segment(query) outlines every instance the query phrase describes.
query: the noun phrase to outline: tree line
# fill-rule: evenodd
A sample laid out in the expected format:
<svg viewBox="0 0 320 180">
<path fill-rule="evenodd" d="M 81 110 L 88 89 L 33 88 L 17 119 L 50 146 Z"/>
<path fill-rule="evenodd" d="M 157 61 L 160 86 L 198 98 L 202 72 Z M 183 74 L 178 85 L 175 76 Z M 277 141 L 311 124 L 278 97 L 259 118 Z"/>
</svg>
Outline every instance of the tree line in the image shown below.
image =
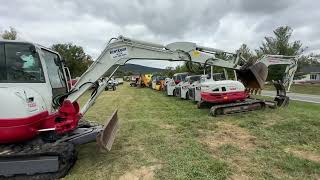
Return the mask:
<svg viewBox="0 0 320 180">
<path fill-rule="evenodd" d="M 291 42 L 293 29 L 288 26 L 282 26 L 275 29 L 272 36 L 268 36 L 264 37 L 260 46 L 256 49 L 252 51 L 246 44 L 242 44 L 240 47 L 235 53 L 239 53 L 248 61 L 256 61 L 261 57 L 266 54 L 278 55 L 295 56 L 299 56 L 298 67 L 298 72 L 303 66 L 310 65 L 320 65 L 320 64 L 316 59 L 311 57 L 319 57 L 320 55 L 313 54 L 303 55 L 307 47 L 303 46 L 302 42 L 298 40 Z M 65 61 L 67 67 L 69 67 L 72 77 L 77 77 L 81 75 L 90 65 L 93 61 L 91 56 L 84 52 L 84 49 L 80 46 L 70 43 L 60 43 L 58 44 L 54 44 L 50 47 L 59 53 Z M 178 67 L 173 68 L 168 66 L 162 74 L 166 76 L 171 77 L 175 73 L 182 72 L 186 72 L 190 71 L 191 67 L 198 73 L 200 74 L 204 71 L 196 65 L 191 66 L 186 63 Z M 276 80 L 282 78 L 285 66 L 269 66 L 269 72 L 268 79 L 271 80 L 271 79 Z M 9 30 L 4 30 L 1 36 L 4 39 L 13 40 L 17 39 L 18 34 L 15 28 L 11 27 L 10 26 Z M 226 60 L 230 59 L 230 56 L 223 54 L 217 54 L 217 57 Z M 118 76 L 129 75 L 133 73 L 127 72 L 121 72 L 123 71 L 117 73 Z M 214 67 L 214 71 L 217 72 L 222 71 L 222 68 Z"/>
</svg>

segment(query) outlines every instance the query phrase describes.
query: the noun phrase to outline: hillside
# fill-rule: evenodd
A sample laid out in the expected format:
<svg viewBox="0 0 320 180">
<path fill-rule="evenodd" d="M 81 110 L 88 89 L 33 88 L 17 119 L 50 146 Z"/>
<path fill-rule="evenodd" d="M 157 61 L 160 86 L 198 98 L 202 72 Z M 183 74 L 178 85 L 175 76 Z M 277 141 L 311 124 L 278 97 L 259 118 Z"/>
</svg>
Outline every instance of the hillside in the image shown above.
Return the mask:
<svg viewBox="0 0 320 180">
<path fill-rule="evenodd" d="M 164 71 L 164 69 L 149 67 L 144 66 L 135 64 L 124 64 L 126 65 L 122 66 L 118 69 L 118 72 L 121 72 L 126 74 L 130 72 L 133 74 L 146 73 L 153 73 L 160 72 Z"/>
</svg>

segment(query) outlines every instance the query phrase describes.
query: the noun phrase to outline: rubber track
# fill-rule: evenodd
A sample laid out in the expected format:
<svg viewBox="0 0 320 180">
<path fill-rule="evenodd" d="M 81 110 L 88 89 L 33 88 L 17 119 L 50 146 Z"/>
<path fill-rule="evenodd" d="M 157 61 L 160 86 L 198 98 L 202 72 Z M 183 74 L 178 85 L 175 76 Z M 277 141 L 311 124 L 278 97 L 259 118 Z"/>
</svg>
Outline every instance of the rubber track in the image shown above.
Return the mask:
<svg viewBox="0 0 320 180">
<path fill-rule="evenodd" d="M 216 105 L 212 106 L 210 110 L 210 113 L 212 116 L 225 115 L 238 113 L 250 111 L 264 109 L 266 105 L 264 100 L 259 100 L 249 99 L 243 102 L 239 102 L 226 104 Z M 244 109 L 239 111 L 239 110 L 232 112 L 220 114 L 217 114 L 217 110 L 222 110 L 224 109 L 237 107 L 254 105 L 256 104 L 262 105 L 260 106 L 256 109 Z"/>
<path fill-rule="evenodd" d="M 33 145 L 27 144 L 18 144 L 4 145 L 0 145 L 0 158 L 4 158 L 8 159 L 13 158 L 23 158 L 27 157 L 29 158 L 43 156 L 58 156 L 59 162 L 59 171 L 52 173 L 47 173 L 31 175 L 17 175 L 6 177 L 0 174 L 0 180 L 8 179 L 11 180 L 26 180 L 30 179 L 35 180 L 51 180 L 61 178 L 65 176 L 74 164 L 76 160 L 77 154 L 75 148 L 73 144 L 64 142 L 59 144 L 49 143 Z"/>
</svg>

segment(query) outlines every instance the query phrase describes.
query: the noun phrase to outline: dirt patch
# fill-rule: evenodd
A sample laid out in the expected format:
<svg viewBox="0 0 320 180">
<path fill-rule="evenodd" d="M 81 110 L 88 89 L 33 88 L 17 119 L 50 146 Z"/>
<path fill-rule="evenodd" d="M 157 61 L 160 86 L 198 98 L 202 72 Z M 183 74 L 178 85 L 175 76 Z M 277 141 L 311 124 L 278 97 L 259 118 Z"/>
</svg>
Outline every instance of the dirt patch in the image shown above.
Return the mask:
<svg viewBox="0 0 320 180">
<path fill-rule="evenodd" d="M 245 129 L 235 125 L 228 123 L 223 122 L 219 122 L 218 124 L 217 122 L 218 127 L 218 131 L 213 133 L 207 134 L 202 138 L 201 142 L 206 144 L 207 145 L 211 148 L 215 149 L 223 145 L 231 144 L 232 145 L 239 147 L 239 148 L 244 150 L 251 149 L 255 148 L 256 144 L 256 137 L 253 136 L 249 134 L 249 132 L 245 130 Z"/>
<path fill-rule="evenodd" d="M 155 166 L 151 166 L 145 167 L 147 166 L 142 166 L 142 167 L 138 169 L 134 169 L 125 173 L 125 174 L 119 177 L 119 180 L 150 180 L 154 179 L 154 172 L 156 169 L 160 169 L 162 167 L 159 165 L 153 165 Z"/>
<path fill-rule="evenodd" d="M 299 150 L 288 148 L 284 150 L 288 153 L 294 154 L 293 155 L 300 158 L 309 160 L 315 162 L 320 163 L 320 155 L 313 152 L 303 150 Z"/>
<path fill-rule="evenodd" d="M 253 170 L 253 166 L 252 163 L 249 158 L 243 155 L 239 154 L 240 155 L 235 155 L 227 159 L 226 160 L 231 167 L 234 171 L 233 174 L 227 179 L 234 180 L 244 180 L 253 179 L 247 174 L 251 174 L 249 172 Z"/>
<path fill-rule="evenodd" d="M 235 175 L 231 175 L 231 176 L 227 178 L 230 180 L 249 180 L 250 179 L 247 175 L 241 174 L 233 174 Z"/>
<path fill-rule="evenodd" d="M 283 119 L 284 118 L 280 115 L 275 113 L 269 113 L 265 116 L 267 116 L 263 122 L 262 121 L 262 126 L 265 127 L 271 127 L 276 124 L 282 121 Z"/>
<path fill-rule="evenodd" d="M 168 124 L 161 124 L 158 126 L 162 129 L 175 129 L 176 127 L 174 125 Z"/>
<path fill-rule="evenodd" d="M 245 129 L 233 124 L 224 122 L 219 122 L 215 125 L 217 125 L 217 131 L 199 131 L 201 135 L 201 143 L 206 144 L 213 152 L 213 157 L 224 160 L 233 170 L 233 174 L 227 179 L 234 180 L 240 180 L 255 179 L 249 175 L 253 173 L 252 172 L 256 170 L 256 166 L 246 154 L 247 150 L 253 150 L 257 145 L 256 141 L 256 137 L 252 135 Z M 219 148 L 226 145 L 230 145 L 235 147 L 240 150 L 229 155 L 225 155 L 225 152 Z"/>
</svg>

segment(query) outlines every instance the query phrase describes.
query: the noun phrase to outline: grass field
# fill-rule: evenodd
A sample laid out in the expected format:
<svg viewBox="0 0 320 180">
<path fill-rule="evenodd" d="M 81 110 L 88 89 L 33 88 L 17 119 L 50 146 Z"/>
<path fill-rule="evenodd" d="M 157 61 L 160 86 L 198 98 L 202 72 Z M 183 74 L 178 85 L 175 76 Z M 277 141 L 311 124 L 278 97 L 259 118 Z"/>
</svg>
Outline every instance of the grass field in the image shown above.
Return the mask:
<svg viewBox="0 0 320 180">
<path fill-rule="evenodd" d="M 268 110 L 220 117 L 210 117 L 207 109 L 197 109 L 195 104 L 189 101 L 182 100 L 172 97 L 168 97 L 163 93 L 154 91 L 146 88 L 142 89 L 129 87 L 128 83 L 124 84 L 116 92 L 109 91 L 102 94 L 94 106 L 86 115 L 86 119 L 95 120 L 102 123 L 111 114 L 114 109 L 118 108 L 121 126 L 111 152 L 107 153 L 97 151 L 95 143 L 83 145 L 78 148 L 79 154 L 77 163 L 65 179 L 150 179 L 320 179 L 320 107 L 316 104 L 297 102 L 292 101 L 287 109 Z"/>
<path fill-rule="evenodd" d="M 311 94 L 316 95 L 320 95 L 320 86 L 319 84 L 315 85 L 305 84 L 293 84 L 291 87 L 290 91 L 294 93 Z M 275 89 L 273 85 L 266 85 L 264 89 L 267 90 L 274 90 L 275 92 Z"/>
</svg>

